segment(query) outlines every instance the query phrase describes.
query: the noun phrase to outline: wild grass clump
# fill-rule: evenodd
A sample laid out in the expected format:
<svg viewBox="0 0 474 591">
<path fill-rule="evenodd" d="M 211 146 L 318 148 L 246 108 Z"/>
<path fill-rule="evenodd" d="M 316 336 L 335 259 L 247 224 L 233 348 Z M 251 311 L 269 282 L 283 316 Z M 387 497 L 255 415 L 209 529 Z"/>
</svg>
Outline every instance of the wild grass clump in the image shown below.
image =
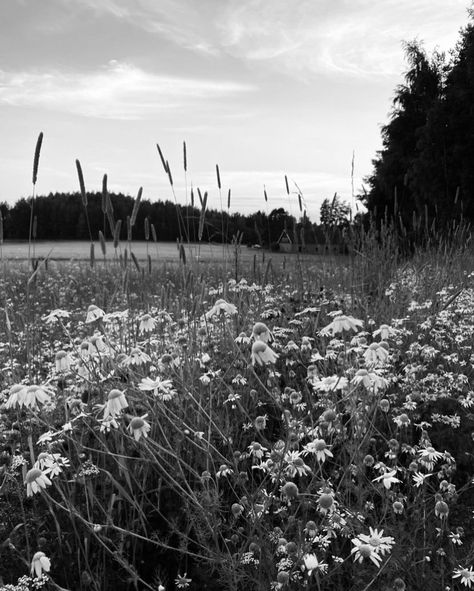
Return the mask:
<svg viewBox="0 0 474 591">
<path fill-rule="evenodd" d="M 473 277 L 458 264 L 460 283 L 449 282 L 450 272 L 426 252 L 392 267 L 370 305 L 364 304 L 365 288 L 352 282 L 358 272 L 346 258 L 340 267 L 260 270 L 259 281 L 235 280 L 231 271 L 181 263 L 147 273 L 132 266 L 75 264 L 39 269 L 30 285 L 30 299 L 22 297 L 31 274 L 30 268 L 3 267 L 4 323 L 1 338 L 1 520 L 3 533 L 0 554 L 4 589 L 214 589 L 417 589 L 464 585 L 472 580 L 472 447 Z M 252 265 L 241 274 L 256 272 Z"/>
</svg>

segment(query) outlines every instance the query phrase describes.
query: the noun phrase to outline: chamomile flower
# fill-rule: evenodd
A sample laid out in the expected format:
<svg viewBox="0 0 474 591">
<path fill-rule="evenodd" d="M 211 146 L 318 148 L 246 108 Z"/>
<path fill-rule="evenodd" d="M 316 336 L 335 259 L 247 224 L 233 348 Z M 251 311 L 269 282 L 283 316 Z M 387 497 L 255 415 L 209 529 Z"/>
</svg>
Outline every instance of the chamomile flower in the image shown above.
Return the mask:
<svg viewBox="0 0 474 591">
<path fill-rule="evenodd" d="M 53 324 L 57 322 L 61 319 L 66 319 L 70 317 L 70 313 L 68 311 L 59 309 L 56 309 L 52 311 L 47 315 L 43 316 L 42 319 L 46 324 Z"/>
<path fill-rule="evenodd" d="M 305 554 L 303 557 L 304 566 L 308 572 L 308 576 L 312 575 L 313 571 L 317 571 L 322 573 L 322 575 L 326 573 L 328 568 L 328 564 L 319 561 L 317 557 L 314 553 L 309 554 Z"/>
<path fill-rule="evenodd" d="M 39 408 L 39 404 L 43 405 L 51 399 L 50 391 L 44 386 L 33 385 L 26 388 L 23 399 L 23 406 L 31 409 L 38 410 Z"/>
<path fill-rule="evenodd" d="M 285 474 L 291 477 L 297 476 L 304 476 L 311 473 L 311 468 L 305 464 L 298 451 L 290 451 L 285 454 L 284 460 L 287 464 L 285 468 Z"/>
<path fill-rule="evenodd" d="M 342 333 L 345 331 L 357 331 L 363 327 L 363 322 L 350 316 L 340 314 L 335 316 L 332 322 L 321 330 L 320 333 L 323 336 L 334 336 L 335 334 Z"/>
<path fill-rule="evenodd" d="M 305 450 L 303 452 L 305 455 L 310 454 L 315 455 L 319 463 L 324 463 L 329 457 L 333 457 L 332 453 L 329 449 L 324 439 L 314 439 L 314 440 L 306 444 L 303 449 Z"/>
<path fill-rule="evenodd" d="M 254 324 L 252 331 L 252 335 L 255 341 L 262 341 L 265 343 L 267 343 L 273 339 L 272 335 L 267 325 L 262 322 L 258 322 Z"/>
<path fill-rule="evenodd" d="M 453 572 L 453 578 L 461 578 L 461 583 L 465 586 L 470 588 L 474 582 L 474 572 L 472 566 L 468 568 L 463 568 L 460 566 L 455 570 Z"/>
<path fill-rule="evenodd" d="M 253 343 L 251 356 L 252 364 L 255 365 L 256 363 L 260 365 L 265 365 L 269 363 L 275 363 L 279 355 L 273 351 L 265 342 L 258 340 Z"/>
<path fill-rule="evenodd" d="M 151 361 L 150 356 L 145 353 L 138 348 L 133 348 L 130 353 L 130 355 L 123 361 L 124 365 L 133 366 L 138 366 L 143 365 Z"/>
<path fill-rule="evenodd" d="M 382 324 L 379 328 L 372 333 L 373 337 L 380 336 L 381 341 L 385 341 L 387 340 L 391 337 L 397 336 L 400 332 L 398 330 L 386 324 Z"/>
<path fill-rule="evenodd" d="M 364 542 L 358 538 L 356 538 L 351 541 L 355 546 L 350 552 L 354 555 L 354 560 L 360 563 L 366 558 L 369 558 L 377 567 L 381 565 L 382 560 L 382 556 L 376 551 L 374 547 L 369 544 Z"/>
<path fill-rule="evenodd" d="M 144 419 L 148 416 L 146 414 L 141 417 L 136 417 L 132 418 L 128 426 L 128 429 L 131 435 L 133 435 L 137 442 L 142 437 L 148 437 L 148 433 L 151 429 L 151 425 Z"/>
<path fill-rule="evenodd" d="M 213 307 L 206 313 L 206 318 L 209 319 L 215 316 L 219 317 L 220 315 L 227 316 L 231 316 L 237 314 L 237 309 L 235 305 L 227 302 L 223 299 L 218 299 L 215 303 Z"/>
<path fill-rule="evenodd" d="M 32 496 L 48 486 L 52 484 L 45 471 L 44 473 L 40 468 L 31 468 L 26 474 L 24 482 L 27 487 L 27 497 Z"/>
<path fill-rule="evenodd" d="M 217 478 L 224 477 L 231 475 L 232 475 L 234 471 L 227 465 L 226 464 L 222 464 L 219 468 L 219 469 L 216 473 Z"/>
<path fill-rule="evenodd" d="M 183 573 L 185 574 L 183 575 L 178 574 L 175 580 L 175 584 L 177 589 L 187 589 L 192 581 L 192 579 L 191 578 L 187 578 L 187 573 Z"/>
<path fill-rule="evenodd" d="M 361 385 L 368 389 L 372 386 L 372 381 L 371 374 L 365 369 L 359 369 L 351 380 L 351 384 L 356 385 Z"/>
<path fill-rule="evenodd" d="M 50 559 L 46 556 L 44 552 L 39 551 L 34 554 L 32 560 L 31 565 L 31 569 L 30 571 L 32 576 L 34 575 L 36 579 L 42 577 L 43 572 L 49 572 L 51 566 Z"/>
<path fill-rule="evenodd" d="M 333 376 L 327 376 L 319 380 L 318 378 L 312 379 L 310 383 L 317 390 L 325 392 L 329 392 L 337 390 L 343 390 L 348 387 L 349 381 L 345 376 L 331 375 Z"/>
<path fill-rule="evenodd" d="M 41 452 L 38 456 L 36 461 L 33 467 L 41 470 L 47 473 L 52 477 L 56 476 L 62 472 L 64 467 L 69 466 L 69 460 L 63 457 L 58 453 Z"/>
<path fill-rule="evenodd" d="M 255 458 L 258 459 L 262 459 L 264 455 L 266 450 L 268 449 L 264 447 L 259 443 L 254 441 L 248 446 L 249 454 Z"/>
<path fill-rule="evenodd" d="M 250 344 L 251 340 L 251 338 L 247 336 L 248 335 L 244 332 L 241 332 L 234 340 L 237 344 L 246 345 Z"/>
<path fill-rule="evenodd" d="M 155 329 L 156 325 L 155 319 L 147 313 L 143 315 L 142 315 L 139 320 L 139 334 L 142 335 L 145 333 L 151 332 Z"/>
<path fill-rule="evenodd" d="M 93 304 L 91 304 L 88 308 L 87 314 L 85 322 L 87 324 L 94 322 L 104 317 L 105 313 L 104 310 Z"/>
<path fill-rule="evenodd" d="M 379 531 L 369 526 L 369 535 L 365 534 L 359 534 L 358 538 L 363 542 L 368 544 L 373 547 L 375 551 L 383 555 L 387 552 L 390 552 L 394 543 L 394 538 L 390 536 L 383 536 L 383 530 Z"/>
<path fill-rule="evenodd" d="M 6 403 L 5 402 L 5 407 L 8 408 L 22 407 L 26 396 L 27 386 L 20 384 L 14 384 L 10 389 L 9 397 Z"/>
<path fill-rule="evenodd" d="M 173 386 L 172 381 L 168 379 L 164 380 L 158 377 L 153 379 L 147 377 L 142 379 L 138 387 L 142 391 L 152 391 L 153 393 L 159 400 L 168 401 L 172 400 L 177 393 Z"/>
<path fill-rule="evenodd" d="M 435 450 L 431 445 L 425 448 L 418 451 L 420 463 L 425 466 L 428 470 L 432 470 L 435 464 L 439 459 L 443 457 L 442 453 Z"/>
<path fill-rule="evenodd" d="M 365 352 L 363 356 L 367 366 L 371 367 L 376 365 L 385 363 L 388 358 L 389 354 L 388 350 L 380 343 L 376 343 L 374 342 L 369 345 Z"/>
<path fill-rule="evenodd" d="M 104 413 L 104 419 L 107 419 L 109 417 L 114 417 L 119 414 L 121 410 L 128 407 L 128 403 L 126 398 L 124 392 L 117 389 L 112 389 L 109 394 L 107 402 L 105 406 Z"/>
<path fill-rule="evenodd" d="M 401 482 L 398 478 L 395 477 L 396 471 L 397 470 L 391 470 L 373 479 L 373 483 L 374 482 L 382 481 L 384 487 L 388 490 L 390 489 L 392 484 L 396 483 Z"/>
<path fill-rule="evenodd" d="M 69 371 L 71 364 L 71 360 L 70 355 L 65 351 L 61 350 L 56 353 L 55 358 L 55 368 L 57 372 L 65 372 Z"/>
<path fill-rule="evenodd" d="M 446 519 L 449 513 L 449 507 L 447 503 L 441 500 L 436 502 L 435 507 L 435 515 L 441 519 Z"/>
<path fill-rule="evenodd" d="M 408 427 L 408 426 L 411 422 L 411 421 L 406 413 L 403 413 L 398 416 L 393 418 L 393 420 L 397 425 L 399 427 Z"/>
</svg>

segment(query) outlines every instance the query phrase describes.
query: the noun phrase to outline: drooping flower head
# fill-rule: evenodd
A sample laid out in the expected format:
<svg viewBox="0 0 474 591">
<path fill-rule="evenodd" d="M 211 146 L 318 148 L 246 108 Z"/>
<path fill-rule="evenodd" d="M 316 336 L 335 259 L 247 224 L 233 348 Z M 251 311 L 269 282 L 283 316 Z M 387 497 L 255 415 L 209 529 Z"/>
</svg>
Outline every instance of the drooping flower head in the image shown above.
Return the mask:
<svg viewBox="0 0 474 591">
<path fill-rule="evenodd" d="M 51 482 L 45 472 L 38 468 L 32 468 L 26 474 L 24 483 L 26 484 L 27 488 L 27 496 L 31 496 L 41 491 L 41 489 L 45 489 L 49 485 L 51 485 Z"/>
<path fill-rule="evenodd" d="M 357 331 L 364 326 L 362 321 L 351 316 L 349 316 L 342 314 L 338 314 L 340 315 L 335 316 L 332 322 L 321 330 L 320 333 L 323 336 L 333 336 L 336 334 L 341 333 L 345 331 Z"/>
<path fill-rule="evenodd" d="M 55 358 L 55 368 L 57 372 L 65 372 L 69 371 L 71 363 L 70 357 L 66 351 L 61 350 L 56 353 Z"/>
<path fill-rule="evenodd" d="M 364 353 L 364 358 L 366 363 L 369 368 L 380 363 L 381 364 L 385 363 L 389 355 L 387 348 L 381 343 L 371 343 Z"/>
<path fill-rule="evenodd" d="M 147 332 L 151 332 L 155 329 L 156 323 L 156 321 L 147 313 L 140 317 L 139 324 L 139 334 L 141 335 Z"/>
<path fill-rule="evenodd" d="M 227 302 L 223 299 L 218 299 L 215 303 L 213 307 L 206 313 L 206 318 L 209 319 L 215 316 L 225 315 L 229 316 L 237 314 L 237 309 L 235 305 Z"/>
<path fill-rule="evenodd" d="M 129 431 L 134 437 L 137 442 L 142 436 L 146 438 L 151 428 L 151 426 L 148 422 L 144 420 L 147 415 L 140 417 L 134 417 L 130 422 L 128 426 Z"/>
<path fill-rule="evenodd" d="M 44 552 L 39 551 L 34 554 L 32 559 L 31 566 L 31 576 L 35 575 L 35 578 L 40 578 L 44 572 L 49 572 L 51 567 L 50 560 L 45 554 Z"/>
<path fill-rule="evenodd" d="M 91 304 L 88 308 L 87 314 L 86 318 L 85 323 L 89 324 L 104 317 L 105 313 L 104 310 L 93 304 Z"/>
<path fill-rule="evenodd" d="M 39 404 L 43 404 L 50 401 L 50 395 L 46 387 L 35 385 L 33 385 L 26 388 L 23 400 L 23 406 L 29 408 L 39 410 Z"/>
<path fill-rule="evenodd" d="M 255 341 L 262 341 L 267 344 L 272 338 L 271 333 L 267 325 L 262 322 L 258 322 L 254 324 L 252 331 L 252 335 Z"/>
<path fill-rule="evenodd" d="M 257 362 L 260 365 L 265 365 L 268 363 L 275 363 L 279 355 L 273 351 L 264 341 L 258 340 L 253 343 L 251 357 L 252 363 L 254 366 Z"/>
<path fill-rule="evenodd" d="M 8 408 L 21 407 L 24 403 L 25 398 L 26 394 L 27 386 L 20 384 L 14 384 L 10 389 L 10 394 L 8 399 L 5 405 L 7 409 Z"/>
<path fill-rule="evenodd" d="M 132 349 L 129 356 L 124 359 L 123 364 L 131 366 L 139 366 L 145 364 L 151 360 L 150 356 L 144 352 L 140 349 L 136 347 Z"/>
<path fill-rule="evenodd" d="M 122 409 L 128 407 L 128 403 L 125 396 L 124 392 L 117 389 L 112 389 L 109 394 L 108 397 L 104 412 L 104 419 L 110 416 L 114 417 L 115 415 L 119 414 Z"/>
</svg>

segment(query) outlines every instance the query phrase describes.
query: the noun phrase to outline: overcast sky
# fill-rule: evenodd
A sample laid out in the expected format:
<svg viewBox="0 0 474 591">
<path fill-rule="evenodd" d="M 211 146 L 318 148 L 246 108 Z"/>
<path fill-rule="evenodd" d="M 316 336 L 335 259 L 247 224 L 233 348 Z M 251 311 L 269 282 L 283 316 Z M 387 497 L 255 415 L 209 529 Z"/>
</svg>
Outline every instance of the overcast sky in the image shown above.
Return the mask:
<svg viewBox="0 0 474 591">
<path fill-rule="evenodd" d="M 427 51 L 452 49 L 468 19 L 469 0 L 0 0 L 0 201 L 12 202 L 31 194 L 32 161 L 37 136 L 41 130 L 44 134 L 36 193 L 79 190 L 74 159 L 81 160 L 87 190 L 100 190 L 103 173 L 108 175 L 110 189 L 135 195 L 142 185 L 144 200 L 173 199 L 156 150 L 157 141 L 171 165 L 178 201 L 185 203 L 186 195 L 181 146 L 186 140 L 188 159 L 187 184 L 209 191 L 209 207 L 220 208 L 214 165 L 220 165 L 224 206 L 228 188 L 232 189 L 231 210 L 246 212 L 282 206 L 297 216 L 299 212 L 296 194 L 286 195 L 284 175 L 288 175 L 291 191 L 301 188 L 309 217 L 316 220 L 322 200 L 336 193 L 351 201 L 351 165 L 354 152 L 354 191 L 360 190 L 364 177 L 371 172 L 371 161 L 380 145 L 380 126 L 387 122 L 394 90 L 406 68 L 402 41 L 423 40 Z M 263 198 L 264 184 L 268 195 L 268 205 Z"/>
</svg>

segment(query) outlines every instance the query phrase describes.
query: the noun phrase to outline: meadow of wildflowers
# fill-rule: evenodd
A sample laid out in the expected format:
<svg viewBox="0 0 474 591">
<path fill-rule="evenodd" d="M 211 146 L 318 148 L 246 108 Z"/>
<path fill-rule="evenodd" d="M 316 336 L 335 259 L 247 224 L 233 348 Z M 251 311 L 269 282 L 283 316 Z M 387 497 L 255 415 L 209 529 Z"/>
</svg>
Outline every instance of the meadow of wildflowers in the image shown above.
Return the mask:
<svg viewBox="0 0 474 591">
<path fill-rule="evenodd" d="M 336 268 L 324 275 L 319 267 L 288 265 L 265 275 L 241 268 L 239 274 L 181 263 L 147 273 L 129 265 L 105 264 L 93 268 L 79 262 L 35 272 L 4 264 L 1 278 L 0 371 L 0 580 L 1 589 L 136 590 L 372 590 L 462 589 L 474 586 L 474 413 L 474 274 L 447 264 L 440 266 L 429 260 L 397 265 L 375 296 L 356 289 L 350 269 Z"/>
</svg>

